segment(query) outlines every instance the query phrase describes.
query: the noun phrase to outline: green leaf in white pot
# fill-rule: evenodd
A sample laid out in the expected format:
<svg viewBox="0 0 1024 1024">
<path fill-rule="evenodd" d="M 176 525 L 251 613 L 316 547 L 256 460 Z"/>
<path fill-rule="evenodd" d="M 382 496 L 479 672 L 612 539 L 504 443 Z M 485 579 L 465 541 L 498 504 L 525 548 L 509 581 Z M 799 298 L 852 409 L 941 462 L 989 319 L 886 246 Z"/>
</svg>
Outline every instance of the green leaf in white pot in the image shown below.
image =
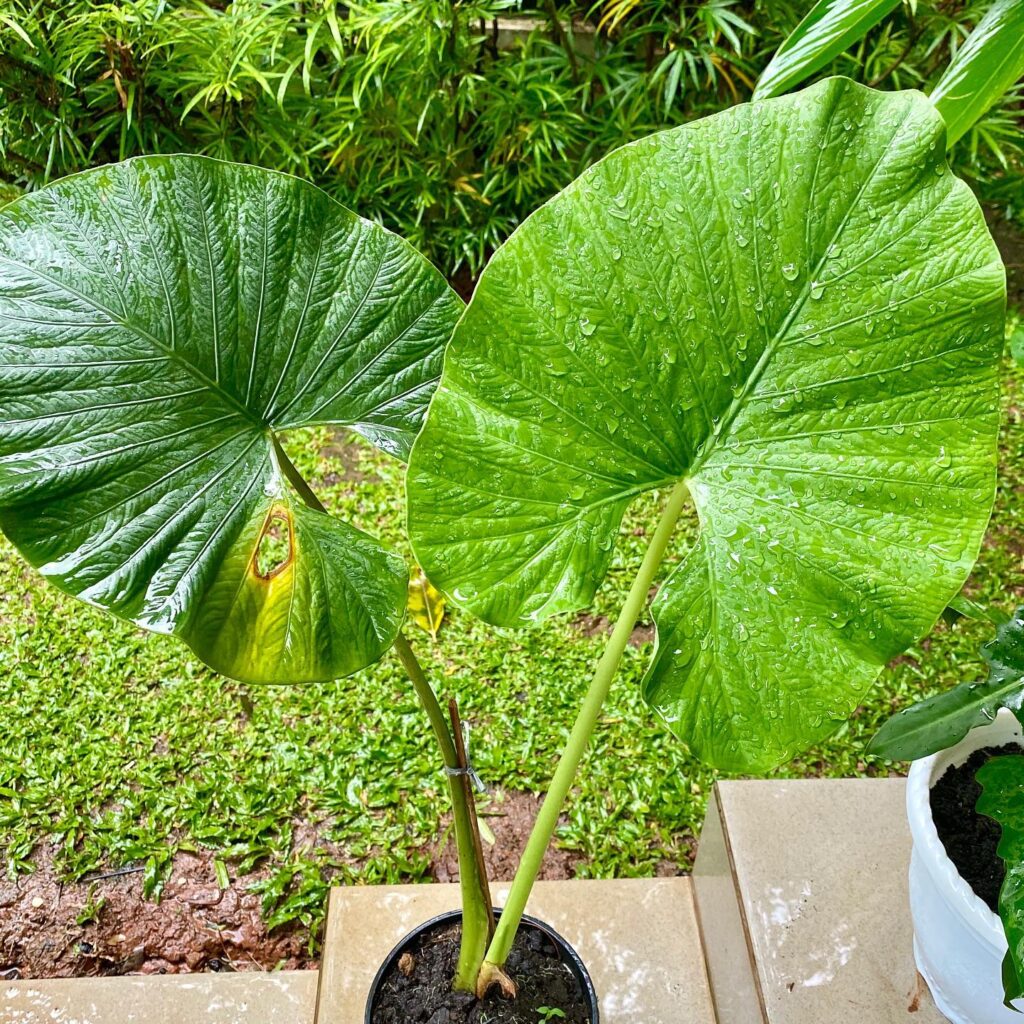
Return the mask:
<svg viewBox="0 0 1024 1024">
<path fill-rule="evenodd" d="M 139 158 L 74 176 L 18 200 L 0 212 L 0 526 L 30 562 L 61 589 L 153 630 L 179 635 L 214 669 L 245 681 L 310 681 L 344 676 L 376 660 L 389 648 L 405 613 L 407 575 L 403 560 L 351 525 L 305 506 L 287 482 L 292 473 L 276 436 L 294 426 L 345 424 L 396 456 L 407 454 L 440 371 L 442 349 L 463 306 L 439 273 L 399 237 L 354 215 L 312 185 L 274 172 L 196 157 Z M 265 556 L 274 535 L 280 548 L 274 559 Z"/>
<path fill-rule="evenodd" d="M 409 466 L 410 533 L 418 559 L 433 582 L 464 607 L 500 626 L 524 625 L 587 604 L 606 571 L 623 511 L 639 492 L 687 481 L 702 529 L 696 546 L 663 584 L 654 606 L 659 642 L 643 691 L 662 717 L 701 757 L 724 768 L 755 771 L 775 765 L 832 731 L 850 712 L 885 662 L 929 629 L 962 584 L 978 552 L 994 496 L 999 366 L 1005 298 L 1005 274 L 976 200 L 944 163 L 944 124 L 920 93 L 881 93 L 835 78 L 793 95 L 745 105 L 626 146 L 603 160 L 529 218 L 491 260 L 448 348 L 444 373 Z"/>
<path fill-rule="evenodd" d="M 1002 828 L 997 852 L 1005 867 L 1005 874 L 998 900 L 999 914 L 1008 943 L 1008 949 L 1003 965 L 1004 1002 L 1011 1010 L 1010 1001 L 1024 997 L 1024 755 L 1007 755 L 992 758 L 983 765 L 975 777 L 983 789 L 976 806 L 978 812 L 996 821 Z"/>
<path fill-rule="evenodd" d="M 1010 620 L 999 627 L 995 638 L 982 647 L 981 653 L 989 668 L 988 678 L 984 682 L 961 683 L 951 689 L 913 705 L 892 716 L 872 739 L 868 747 L 869 753 L 895 760 L 912 760 L 927 756 L 957 744 L 973 728 L 991 723 L 1000 709 L 1005 707 L 1024 721 L 1024 606 L 1020 606 Z"/>
</svg>

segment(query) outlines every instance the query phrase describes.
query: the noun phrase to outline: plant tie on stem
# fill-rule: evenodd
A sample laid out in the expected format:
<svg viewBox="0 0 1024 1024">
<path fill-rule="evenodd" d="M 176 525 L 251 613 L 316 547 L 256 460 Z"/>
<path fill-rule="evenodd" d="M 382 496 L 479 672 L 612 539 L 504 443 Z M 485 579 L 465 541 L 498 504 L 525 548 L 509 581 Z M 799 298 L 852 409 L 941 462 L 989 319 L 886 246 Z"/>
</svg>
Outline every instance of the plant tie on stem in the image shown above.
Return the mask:
<svg viewBox="0 0 1024 1024">
<path fill-rule="evenodd" d="M 462 732 L 466 763 L 466 767 L 452 767 L 445 765 L 444 770 L 449 777 L 459 777 L 468 776 L 474 788 L 480 793 L 487 793 L 487 788 L 476 771 L 470 752 L 470 740 L 471 730 L 468 722 L 462 721 Z"/>
</svg>

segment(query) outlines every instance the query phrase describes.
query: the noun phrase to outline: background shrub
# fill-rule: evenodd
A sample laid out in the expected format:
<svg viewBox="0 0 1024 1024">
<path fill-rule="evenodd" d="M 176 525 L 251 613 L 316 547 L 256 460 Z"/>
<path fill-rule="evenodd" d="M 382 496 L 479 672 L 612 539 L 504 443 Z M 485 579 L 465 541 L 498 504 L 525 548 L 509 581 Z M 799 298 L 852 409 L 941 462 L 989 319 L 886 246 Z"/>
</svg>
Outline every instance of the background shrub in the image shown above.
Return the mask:
<svg viewBox="0 0 1024 1024">
<path fill-rule="evenodd" d="M 788 0 L 707 0 L 697 3 L 657 0 L 524 3 L 519 0 L 380 0 L 343 4 L 328 0 L 236 0 L 231 4 L 194 0 L 9 0 L 0 11 L 0 179 L 24 189 L 93 165 L 144 153 L 186 151 L 265 165 L 313 179 L 347 205 L 405 234 L 448 273 L 474 274 L 519 221 L 596 159 L 626 141 L 746 99 L 761 68 L 807 7 Z M 929 87 L 988 3 L 909 0 L 827 70 L 883 87 Z M 956 147 L 958 170 L 1013 213 L 1023 205 L 1020 89 L 1016 90 Z"/>
</svg>

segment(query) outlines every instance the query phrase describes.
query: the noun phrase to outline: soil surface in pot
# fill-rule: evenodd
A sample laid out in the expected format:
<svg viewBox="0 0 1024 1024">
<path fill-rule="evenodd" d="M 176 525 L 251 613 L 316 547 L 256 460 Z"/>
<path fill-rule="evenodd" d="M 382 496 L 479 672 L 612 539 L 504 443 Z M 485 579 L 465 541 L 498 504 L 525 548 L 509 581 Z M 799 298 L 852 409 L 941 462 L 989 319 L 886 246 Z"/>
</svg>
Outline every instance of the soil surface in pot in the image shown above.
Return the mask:
<svg viewBox="0 0 1024 1024">
<path fill-rule="evenodd" d="M 402 955 L 392 973 L 384 978 L 374 1004 L 373 1024 L 535 1024 L 544 1019 L 541 1007 L 561 1009 L 565 1017 L 554 1017 L 556 1024 L 589 1024 L 589 1012 L 579 982 L 562 962 L 555 946 L 545 935 L 528 927 L 521 928 L 507 962 L 506 970 L 519 986 L 516 999 L 507 999 L 495 991 L 481 1001 L 470 994 L 452 992 L 451 987 L 459 953 L 460 925 L 444 924 L 420 937 L 418 944 Z"/>
<path fill-rule="evenodd" d="M 998 913 L 998 897 L 1006 870 L 996 851 L 1002 831 L 999 824 L 974 810 L 982 789 L 974 776 L 991 757 L 1007 754 L 1021 754 L 1021 747 L 1013 743 L 998 747 L 986 747 L 973 752 L 962 765 L 948 767 L 930 791 L 930 805 L 937 832 L 947 854 L 961 876 L 992 911 Z"/>
</svg>

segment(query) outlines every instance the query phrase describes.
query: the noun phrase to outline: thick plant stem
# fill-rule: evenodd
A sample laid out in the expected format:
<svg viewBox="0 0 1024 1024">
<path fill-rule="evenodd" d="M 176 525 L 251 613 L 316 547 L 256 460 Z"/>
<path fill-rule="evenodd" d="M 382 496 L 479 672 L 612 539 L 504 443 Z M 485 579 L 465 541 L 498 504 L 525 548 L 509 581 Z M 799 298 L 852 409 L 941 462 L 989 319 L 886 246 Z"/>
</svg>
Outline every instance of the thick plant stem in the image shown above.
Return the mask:
<svg viewBox="0 0 1024 1024">
<path fill-rule="evenodd" d="M 472 770 L 467 744 L 468 732 L 464 736 L 463 727 L 456 700 L 449 698 L 449 714 L 459 767 L 462 773 L 458 778 L 464 791 L 470 820 L 470 828 L 476 871 L 485 905 L 493 910 L 493 904 L 491 896 L 473 789 L 475 776 L 471 774 Z M 489 912 L 487 943 L 491 940 L 495 928 L 493 914 Z M 474 966 L 474 978 L 481 962 L 479 958 Z"/>
<path fill-rule="evenodd" d="M 277 461 L 285 476 L 292 485 L 307 506 L 321 512 L 328 512 L 318 497 L 309 486 L 289 458 L 276 434 L 271 434 L 272 442 Z"/>
<path fill-rule="evenodd" d="M 494 930 L 493 914 L 486 877 L 478 859 L 477 823 L 472 793 L 465 776 L 449 774 L 447 779 L 451 799 L 459 868 L 463 918 L 460 952 L 453 988 L 462 991 L 474 991 L 487 945 Z M 399 631 L 394 647 L 426 713 L 436 737 L 445 768 L 460 771 L 460 758 L 445 716 L 437 697 L 405 636 Z"/>
<path fill-rule="evenodd" d="M 394 647 L 427 715 L 439 746 L 445 767 L 455 769 L 459 766 L 454 743 L 444 713 L 433 689 L 411 647 L 403 633 L 399 632 L 394 642 Z"/>
<path fill-rule="evenodd" d="M 478 827 L 472 791 L 465 776 L 448 774 L 447 778 L 452 807 L 458 857 L 463 914 L 463 927 L 459 961 L 453 987 L 471 993 L 474 989 L 486 949 L 494 930 L 493 909 L 482 861 Z M 460 755 L 434 690 L 406 638 L 400 630 L 394 642 L 394 647 L 426 713 L 437 741 L 444 767 L 458 772 L 465 759 L 465 754 Z M 276 435 L 271 435 L 276 458 L 286 477 L 308 507 L 327 513 L 326 509 L 290 460 Z"/>
<path fill-rule="evenodd" d="M 578 767 L 600 715 L 603 704 L 634 626 L 646 602 L 648 593 L 663 558 L 676 523 L 688 496 L 688 489 L 682 480 L 673 489 L 598 665 L 537 817 L 484 962 L 477 985 L 477 993 L 482 996 L 494 983 L 506 990 L 510 981 L 501 969 L 507 959 L 545 852 L 554 834 L 563 805 L 573 782 Z"/>
</svg>

